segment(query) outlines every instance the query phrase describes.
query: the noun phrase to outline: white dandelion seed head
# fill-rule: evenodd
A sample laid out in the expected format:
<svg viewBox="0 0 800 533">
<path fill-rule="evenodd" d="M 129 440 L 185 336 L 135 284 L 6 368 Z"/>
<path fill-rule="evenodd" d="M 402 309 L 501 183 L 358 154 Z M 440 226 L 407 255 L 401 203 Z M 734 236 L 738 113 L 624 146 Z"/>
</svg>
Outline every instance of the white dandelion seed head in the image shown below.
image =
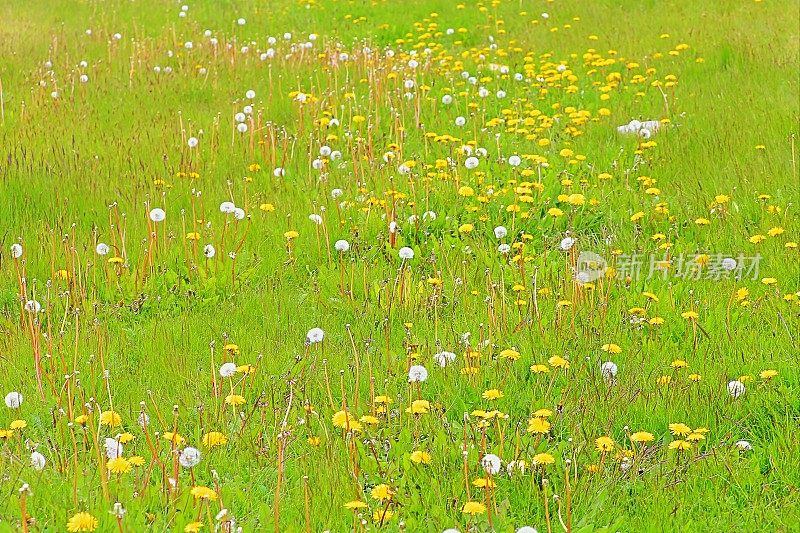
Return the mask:
<svg viewBox="0 0 800 533">
<path fill-rule="evenodd" d="M 201 455 L 200 451 L 196 448 L 192 447 L 185 447 L 181 452 L 179 457 L 179 461 L 182 467 L 187 468 L 193 468 L 200 463 Z"/>
<path fill-rule="evenodd" d="M 350 250 L 350 245 L 348 241 L 344 240 L 337 240 L 334 245 L 334 248 L 339 252 L 344 253 Z"/>
<path fill-rule="evenodd" d="M 236 364 L 232 362 L 227 362 L 220 366 L 219 370 L 220 376 L 224 378 L 228 378 L 232 376 L 236 373 L 237 369 Z"/>
<path fill-rule="evenodd" d="M 307 344 L 312 344 L 321 343 L 324 338 L 324 332 L 320 327 L 316 327 L 311 329 L 307 332 L 306 341 Z"/>
<path fill-rule="evenodd" d="M 187 142 L 188 147 L 191 148 L 195 148 L 199 145 L 199 140 L 195 137 L 190 137 Z"/>
<path fill-rule="evenodd" d="M 160 208 L 153 208 L 149 214 L 149 218 L 154 222 L 158 223 L 164 221 L 166 217 L 166 214 L 164 210 Z"/>
<path fill-rule="evenodd" d="M 471 156 L 472 157 L 468 157 L 465 161 L 465 167 L 468 169 L 473 169 L 477 167 L 479 163 L 479 161 L 477 157 Z"/>
<path fill-rule="evenodd" d="M 729 394 L 732 398 L 737 399 L 746 393 L 746 386 L 742 382 L 737 380 L 733 380 L 728 383 L 727 388 Z"/>
<path fill-rule="evenodd" d="M 507 236 L 507 229 L 503 226 L 498 226 L 494 228 L 494 234 L 497 239 L 501 239 Z"/>
<path fill-rule="evenodd" d="M 420 365 L 414 365 L 410 367 L 408 374 L 408 383 L 419 383 L 423 382 L 427 379 L 428 375 L 428 371 L 424 366 Z"/>
<path fill-rule="evenodd" d="M 102 242 L 97 244 L 96 249 L 96 253 L 99 255 L 104 256 L 108 254 L 110 250 L 110 247 L 106 244 Z"/>
<path fill-rule="evenodd" d="M 6 406 L 10 409 L 18 409 L 23 402 L 24 398 L 22 394 L 16 391 L 12 391 L 7 394 L 4 399 Z"/>
<path fill-rule="evenodd" d="M 282 167 L 278 167 L 274 169 L 273 174 L 274 176 L 279 178 L 285 176 L 285 171 Z"/>
<path fill-rule="evenodd" d="M 245 218 L 246 214 L 244 210 L 245 209 L 239 208 L 238 207 L 234 209 L 233 213 L 234 217 L 238 220 L 242 220 Z"/>
<path fill-rule="evenodd" d="M 455 124 L 457 127 L 461 127 L 465 125 L 466 123 L 466 118 L 462 116 L 458 116 L 455 120 Z"/>
<path fill-rule="evenodd" d="M 16 259 L 21 257 L 23 253 L 23 247 L 18 243 L 13 243 L 10 248 L 12 257 Z"/>
<path fill-rule="evenodd" d="M 108 459 L 115 459 L 123 455 L 123 448 L 121 444 L 114 438 L 106 438 L 104 444 L 106 455 Z"/>
<path fill-rule="evenodd" d="M 575 245 L 576 241 L 574 238 L 570 237 L 566 237 L 560 242 L 559 246 L 560 250 L 564 251 L 568 251 L 569 250 Z"/>
<path fill-rule="evenodd" d="M 721 265 L 725 270 L 730 271 L 735 270 L 737 267 L 737 262 L 735 259 L 731 258 L 724 258 L 721 263 Z"/>
<path fill-rule="evenodd" d="M 211 244 L 206 244 L 203 249 L 203 253 L 206 258 L 212 258 L 216 255 L 216 251 L 214 246 Z"/>
<path fill-rule="evenodd" d="M 308 217 L 309 220 L 318 225 L 322 225 L 323 221 L 322 217 L 320 215 L 313 213 L 315 214 L 310 214 Z"/>
<path fill-rule="evenodd" d="M 45 467 L 46 463 L 46 459 L 44 455 L 36 451 L 31 452 L 30 462 L 31 466 L 37 471 L 42 471 Z"/>
<path fill-rule="evenodd" d="M 498 246 L 498 251 L 502 254 L 508 254 L 511 249 L 510 245 L 505 243 L 502 244 Z"/>
<path fill-rule="evenodd" d="M 414 255 L 414 250 L 409 247 L 402 247 L 398 252 L 399 257 L 404 260 L 408 260 L 413 259 Z"/>
<path fill-rule="evenodd" d="M 497 455 L 493 454 L 487 454 L 481 459 L 481 464 L 485 471 L 491 475 L 496 475 L 500 470 L 502 465 L 502 461 Z"/>
<path fill-rule="evenodd" d="M 617 375 L 618 369 L 617 365 L 610 361 L 606 361 L 601 366 L 601 373 L 603 374 L 604 378 L 608 380 L 613 379 Z"/>
<path fill-rule="evenodd" d="M 448 351 L 443 351 L 436 353 L 433 357 L 434 361 L 441 367 L 444 368 L 450 363 L 456 360 L 456 354 L 452 352 Z"/>
<path fill-rule="evenodd" d="M 753 448 L 750 442 L 749 442 L 745 440 L 739 440 L 733 445 L 740 451 L 751 451 Z"/>
<path fill-rule="evenodd" d="M 227 214 L 233 213 L 236 208 L 235 204 L 230 201 L 226 201 L 221 203 L 219 207 L 220 211 L 221 212 Z"/>
</svg>

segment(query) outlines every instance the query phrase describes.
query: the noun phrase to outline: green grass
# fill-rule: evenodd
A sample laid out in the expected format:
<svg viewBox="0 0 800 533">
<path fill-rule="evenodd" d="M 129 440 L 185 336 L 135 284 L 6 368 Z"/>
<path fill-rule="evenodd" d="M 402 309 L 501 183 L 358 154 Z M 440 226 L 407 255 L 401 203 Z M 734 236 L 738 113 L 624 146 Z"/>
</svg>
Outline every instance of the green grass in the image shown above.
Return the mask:
<svg viewBox="0 0 800 533">
<path fill-rule="evenodd" d="M 19 390 L 25 398 L 20 410 L 0 409 L 0 429 L 21 418 L 28 426 L 1 440 L 0 531 L 22 530 L 20 485 L 29 484 L 30 531 L 63 531 L 72 515 L 83 510 L 98 518 L 100 531 L 115 531 L 114 501 L 125 506 L 124 531 L 181 531 L 199 515 L 209 532 L 222 505 L 245 531 L 283 531 L 405 530 L 437 533 L 447 528 L 510 531 L 527 524 L 545 531 L 562 531 L 558 513 L 573 531 L 794 531 L 799 520 L 800 446 L 796 437 L 800 416 L 798 240 L 798 1 L 463 2 L 306 2 L 197 1 L 181 19 L 179 2 L 80 1 L 55 10 L 51 2 L 8 0 L 0 5 L 0 74 L 3 110 L 0 137 L 0 346 L 2 395 Z M 567 232 L 577 238 L 576 248 L 618 258 L 641 253 L 643 274 L 583 287 L 571 278 L 573 255 L 557 250 Z M 761 256 L 756 279 L 690 279 L 674 276 L 679 257 Z M 490 496 L 492 513 L 470 518 L 460 510 L 467 500 L 487 502 L 485 489 L 466 485 L 462 447 L 466 437 L 468 482 L 484 476 L 480 458 L 492 452 L 504 461 Z M 374 413 L 372 395 L 392 396 L 391 417 L 348 438 L 331 422 L 345 402 L 356 418 Z M 102 440 L 127 431 L 134 435 L 123 455 L 144 457 L 145 465 L 106 480 Z M 232 386 L 218 374 L 228 342 L 240 347 L 235 363 L 256 365 L 255 373 L 232 380 L 247 403 L 235 410 L 223 401 Z M 203 454 L 194 472 L 180 468 L 178 490 L 169 489 L 174 455 L 162 433 L 177 431 Z M 709 428 L 704 440 L 683 452 L 672 450 L 669 423 Z M 633 118 L 664 120 L 651 145 L 615 131 Z M 552 454 L 555 464 L 508 476 L 505 465 L 540 453 Z M 655 435 L 623 471 L 620 452 L 632 449 L 625 428 Z M 392 486 L 391 518 L 380 524 L 371 515 L 385 508 L 369 492 L 381 482 Z M 534 410 L 552 409 L 549 434 L 539 439 L 525 430 Z M 525 126 L 532 139 L 490 119 L 533 117 L 536 110 L 552 120 Z M 189 493 L 192 484 L 215 487 L 215 471 L 221 496 L 206 509 Z M 488 151 L 476 170 L 466 170 L 460 147 L 470 141 Z M 248 89 L 257 91 L 247 134 L 234 131 Z M 529 368 L 556 355 L 570 360 L 570 369 L 535 375 Z M 674 262 L 670 275 L 650 277 L 650 257 L 664 258 L 666 242 Z M 419 388 L 406 384 L 412 354 L 431 374 Z M 317 171 L 310 164 L 326 143 L 344 157 Z M 496 250 L 499 243 L 523 242 L 524 267 Z M 167 209 L 153 244 L 147 214 L 153 206 Z M 222 431 L 229 443 L 210 451 L 201 443 L 207 431 Z M 465 332 L 471 333 L 476 375 L 465 375 Z M 363 528 L 343 505 L 352 499 L 366 502 Z M 238 223 L 217 208 L 228 199 L 249 216 Z M 727 383 L 751 375 L 744 397 L 731 399 Z M 505 78 L 489 65 L 508 65 L 511 75 L 532 66 L 526 82 Z M 613 386 L 604 381 L 599 365 L 612 359 L 620 368 Z M 99 412 L 112 409 L 122 416 L 122 427 L 100 426 Z M 418 397 L 431 401 L 430 413 L 414 416 L 404 411 Z M 571 137 L 568 106 L 590 113 Z M 457 353 L 456 362 L 441 370 L 432 356 L 443 349 Z M 547 168 L 528 158 L 515 170 L 504 159 L 513 154 L 546 158 Z M 48 459 L 44 471 L 34 471 L 28 459 L 34 447 Z M 507 415 L 482 427 L 477 411 L 496 409 Z M 637 306 L 663 325 L 631 324 Z M 601 435 L 613 438 L 616 450 L 603 455 L 594 445 Z M 322 345 L 303 346 L 312 327 L 326 331 Z M 319 36 L 310 50 L 287 53 L 311 32 Z M 37 319 L 19 307 L 30 298 L 43 305 Z M 260 60 L 270 35 L 277 37 L 275 58 Z M 326 112 L 342 122 L 337 129 L 315 125 Z M 415 99 L 404 98 L 403 80 L 416 77 Z M 387 225 L 393 208 L 399 227 L 393 247 Z M 106 258 L 94 253 L 98 241 L 117 246 Z M 151 420 L 146 433 L 137 423 L 142 402 Z M 427 466 L 409 460 L 416 449 L 431 454 Z M 571 205 L 558 195 L 584 194 L 586 205 Z M 398 248 L 413 247 L 415 259 L 401 265 Z M 218 256 L 207 261 L 201 253 L 206 242 L 215 244 Z M 304 106 L 292 100 L 292 90 L 316 97 Z M 514 192 L 523 181 L 541 184 L 541 191 Z M 352 246 L 341 258 L 332 245 L 340 238 Z M 415 74 L 406 66 L 413 48 L 421 64 Z M 41 394 L 33 359 L 43 355 Z M 521 356 L 516 362 L 498 356 L 512 346 Z M 499 388 L 505 397 L 489 402 L 481 394 Z M 426 138 L 427 132 L 460 140 L 442 143 Z M 491 231 L 501 224 L 510 231 L 500 242 Z M 439 171 L 434 164 L 450 157 L 457 165 Z M 470 86 L 460 72 L 488 78 Z M 409 175 L 397 171 L 403 161 L 416 161 Z M 216 51 L 202 32 L 208 28 L 219 41 Z M 13 259 L 11 244 L 22 243 L 24 256 Z M 605 91 L 612 73 L 620 73 L 620 84 Z M 753 451 L 737 451 L 737 440 L 749 440 Z M 286 456 L 279 492 L 279 450 Z M 440 102 L 446 92 L 457 95 L 451 107 Z M 620 346 L 619 355 L 601 350 L 609 342 Z M 201 138 L 196 150 L 185 146 L 189 136 Z M 591 65 L 590 53 L 614 62 Z M 769 368 L 779 373 L 769 381 L 758 375 Z M 300 232 L 288 245 L 286 231 Z"/>
</svg>

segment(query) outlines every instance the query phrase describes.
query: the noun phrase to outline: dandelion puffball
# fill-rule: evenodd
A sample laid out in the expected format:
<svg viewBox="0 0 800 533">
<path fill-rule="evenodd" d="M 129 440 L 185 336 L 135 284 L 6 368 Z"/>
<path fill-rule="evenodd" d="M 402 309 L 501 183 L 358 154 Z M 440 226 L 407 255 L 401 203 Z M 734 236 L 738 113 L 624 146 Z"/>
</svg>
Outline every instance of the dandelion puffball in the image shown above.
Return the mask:
<svg viewBox="0 0 800 533">
<path fill-rule="evenodd" d="M 616 364 L 610 361 L 606 361 L 601 366 L 601 371 L 605 379 L 610 380 L 614 378 L 617 374 L 618 368 Z"/>
<path fill-rule="evenodd" d="M 516 530 L 516 533 L 538 533 L 538 532 L 535 528 L 528 526 L 524 526 L 519 528 Z"/>
<path fill-rule="evenodd" d="M 241 220 L 245 218 L 246 214 L 244 210 L 241 208 L 235 208 L 233 212 L 234 216 L 237 220 Z"/>
<path fill-rule="evenodd" d="M 449 105 L 452 103 L 453 99 L 453 98 L 451 95 L 447 94 L 442 97 L 442 103 L 445 105 Z"/>
<path fill-rule="evenodd" d="M 247 99 L 253 99 L 257 96 L 256 95 L 255 91 L 251 89 L 252 90 L 248 90 L 245 95 Z"/>
<path fill-rule="evenodd" d="M 24 398 L 22 394 L 16 391 L 12 391 L 7 394 L 4 399 L 6 406 L 11 409 L 18 409 L 21 405 Z"/>
<path fill-rule="evenodd" d="M 199 140 L 195 137 L 190 137 L 187 142 L 188 147 L 190 148 L 194 148 L 198 146 L 199 142 Z"/>
<path fill-rule="evenodd" d="M 274 169 L 273 174 L 276 177 L 281 177 L 285 176 L 285 170 L 283 169 L 284 168 L 278 167 Z"/>
<path fill-rule="evenodd" d="M 497 455 L 493 454 L 487 454 L 482 458 L 481 463 L 485 471 L 491 475 L 495 475 L 500 471 L 501 467 L 501 459 Z"/>
<path fill-rule="evenodd" d="M 235 204 L 234 203 L 229 201 L 226 201 L 221 203 L 219 208 L 222 213 L 228 214 L 233 213 L 236 208 Z"/>
<path fill-rule="evenodd" d="M 745 440 L 740 440 L 735 443 L 735 447 L 740 451 L 748 451 L 752 450 L 752 446 L 751 443 Z"/>
<path fill-rule="evenodd" d="M 398 252 L 399 257 L 403 260 L 408 260 L 413 259 L 414 255 L 414 250 L 408 247 L 402 247 Z"/>
<path fill-rule="evenodd" d="M 41 304 L 36 300 L 28 300 L 25 304 L 25 310 L 26 310 L 31 313 L 37 313 L 41 311 Z"/>
<path fill-rule="evenodd" d="M 721 265 L 725 270 L 730 271 L 735 270 L 737 267 L 737 263 L 735 259 L 731 258 L 724 258 L 721 263 Z"/>
<path fill-rule="evenodd" d="M 576 241 L 575 239 L 570 237 L 566 237 L 560 242 L 559 247 L 562 251 L 567 251 L 571 249 L 574 245 Z"/>
<path fill-rule="evenodd" d="M 337 240 L 334 245 L 334 248 L 339 252 L 344 253 L 348 251 L 350 249 L 350 245 L 348 241 L 344 240 Z"/>
<path fill-rule="evenodd" d="M 160 208 L 155 208 L 150 211 L 149 216 L 152 221 L 157 223 L 165 220 L 166 214 L 164 210 Z"/>
<path fill-rule="evenodd" d="M 179 457 L 179 461 L 182 467 L 187 468 L 193 468 L 199 464 L 201 456 L 200 452 L 197 448 L 191 447 L 185 447 L 181 452 Z"/>
<path fill-rule="evenodd" d="M 408 376 L 408 383 L 419 383 L 423 382 L 427 379 L 428 375 L 428 371 L 424 366 L 420 365 L 414 365 L 409 369 Z"/>
<path fill-rule="evenodd" d="M 494 228 L 494 234 L 497 239 L 501 239 L 507 236 L 507 229 L 503 226 L 498 226 Z"/>
<path fill-rule="evenodd" d="M 306 344 L 314 344 L 322 342 L 324 338 L 324 331 L 320 328 L 316 327 L 309 330 L 306 337 Z"/>
<path fill-rule="evenodd" d="M 16 243 L 14 243 L 11 247 L 11 253 L 12 257 L 16 259 L 22 256 L 23 252 L 23 248 L 20 244 Z"/>
<path fill-rule="evenodd" d="M 211 244 L 206 244 L 203 249 L 203 253 L 206 258 L 212 258 L 216 255 L 216 251 L 214 246 Z"/>
<path fill-rule="evenodd" d="M 96 253 L 99 255 L 104 256 L 108 254 L 110 250 L 109 246 L 106 244 L 101 242 L 97 244 L 96 249 Z"/>
<path fill-rule="evenodd" d="M 40 453 L 35 451 L 31 453 L 30 463 L 34 470 L 38 471 L 42 471 L 46 465 L 46 461 L 45 457 Z"/>
<path fill-rule="evenodd" d="M 459 127 L 461 127 L 465 125 L 466 121 L 466 119 L 462 116 L 458 116 L 455 120 L 455 125 Z"/>
<path fill-rule="evenodd" d="M 471 156 L 472 157 L 468 157 L 465 161 L 465 165 L 467 169 L 473 169 L 477 167 L 479 163 L 479 161 L 477 157 Z"/>
<path fill-rule="evenodd" d="M 123 455 L 123 447 L 116 439 L 112 438 L 106 438 L 104 445 L 106 453 L 108 459 L 115 459 Z"/>
<path fill-rule="evenodd" d="M 498 251 L 502 254 L 508 254 L 511 248 L 509 244 L 504 243 L 498 246 Z"/>
<path fill-rule="evenodd" d="M 508 162 L 511 166 L 515 167 L 520 165 L 521 163 L 521 159 L 518 155 L 513 155 L 508 158 Z"/>
<path fill-rule="evenodd" d="M 232 376 L 236 373 L 237 369 L 236 364 L 232 362 L 229 362 L 222 364 L 219 370 L 220 376 L 224 378 L 228 378 Z"/>
<path fill-rule="evenodd" d="M 441 367 L 444 368 L 450 363 L 456 360 L 456 354 L 453 352 L 446 351 L 442 351 L 437 353 L 433 356 L 434 361 Z"/>
<path fill-rule="evenodd" d="M 742 382 L 737 380 L 733 380 L 728 383 L 727 388 L 729 395 L 735 399 L 736 399 L 742 396 L 746 391 L 746 387 Z"/>
</svg>

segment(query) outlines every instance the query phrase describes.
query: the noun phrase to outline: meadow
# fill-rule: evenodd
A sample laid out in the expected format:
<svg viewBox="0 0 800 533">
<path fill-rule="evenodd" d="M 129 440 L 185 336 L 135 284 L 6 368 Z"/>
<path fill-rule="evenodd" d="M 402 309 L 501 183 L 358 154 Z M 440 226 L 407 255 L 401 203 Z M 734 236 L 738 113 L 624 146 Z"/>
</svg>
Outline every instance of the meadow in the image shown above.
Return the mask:
<svg viewBox="0 0 800 533">
<path fill-rule="evenodd" d="M 800 520 L 800 316 L 798 126 L 800 111 L 800 1 L 562 0 L 369 0 L 193 0 L 4 0 L 0 5 L 0 324 L 0 531 L 535 532 L 798 531 Z"/>
</svg>

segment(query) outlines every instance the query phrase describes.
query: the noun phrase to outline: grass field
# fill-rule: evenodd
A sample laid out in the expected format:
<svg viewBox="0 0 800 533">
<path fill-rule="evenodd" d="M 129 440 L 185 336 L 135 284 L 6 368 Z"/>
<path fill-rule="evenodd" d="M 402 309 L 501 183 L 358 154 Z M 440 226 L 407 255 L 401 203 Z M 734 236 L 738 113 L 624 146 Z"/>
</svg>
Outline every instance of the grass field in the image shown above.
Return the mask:
<svg viewBox="0 0 800 533">
<path fill-rule="evenodd" d="M 797 531 L 800 523 L 800 279 L 798 243 L 799 2 L 719 0 L 388 1 L 108 0 L 6 0 L 0 3 L 0 312 L 0 447 L 0 531 L 293 531 L 529 532 Z"/>
</svg>

